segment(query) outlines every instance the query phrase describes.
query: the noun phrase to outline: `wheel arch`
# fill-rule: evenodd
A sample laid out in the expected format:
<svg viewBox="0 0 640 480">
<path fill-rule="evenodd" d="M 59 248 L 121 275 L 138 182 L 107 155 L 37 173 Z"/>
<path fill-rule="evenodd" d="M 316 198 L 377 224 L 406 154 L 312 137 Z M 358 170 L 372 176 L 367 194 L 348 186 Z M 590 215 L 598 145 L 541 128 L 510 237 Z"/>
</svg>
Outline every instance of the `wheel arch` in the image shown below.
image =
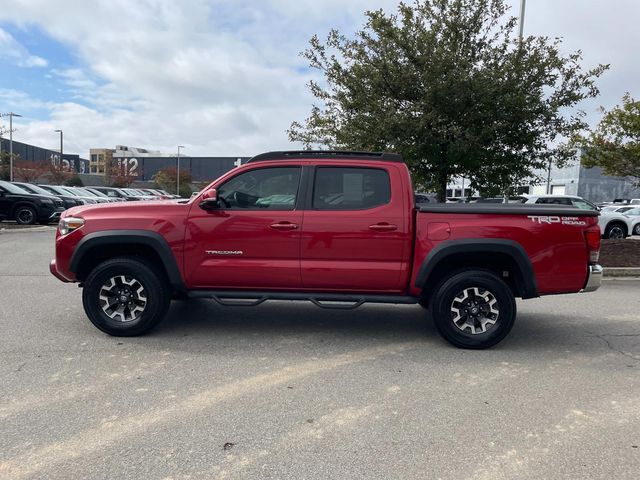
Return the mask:
<svg viewBox="0 0 640 480">
<path fill-rule="evenodd" d="M 174 291 L 181 293 L 186 290 L 185 286 L 176 258 L 167 241 L 159 233 L 142 230 L 111 230 L 91 233 L 82 238 L 74 250 L 68 269 L 75 274 L 79 281 L 83 281 L 94 267 L 108 259 L 121 256 L 138 256 L 150 261 L 159 268 L 164 275 Z"/>
<path fill-rule="evenodd" d="M 33 209 L 36 213 L 36 218 L 39 214 L 40 210 L 36 204 L 27 200 L 20 200 L 13 205 L 9 216 L 11 218 L 15 218 L 16 211 L 20 208 L 23 207 L 29 207 Z"/>
<path fill-rule="evenodd" d="M 619 226 L 623 229 L 624 237 L 626 237 L 630 235 L 629 229 L 628 226 L 625 221 L 624 221 L 620 219 L 611 219 L 606 225 L 603 234 L 607 236 L 609 229 L 615 226 Z"/>
<path fill-rule="evenodd" d="M 445 275 L 465 269 L 477 269 L 488 270 L 494 273 L 504 280 L 512 290 L 515 296 L 525 298 L 533 298 L 538 296 L 537 285 L 534 270 L 528 255 L 524 249 L 519 243 L 512 240 L 494 239 L 463 239 L 446 241 L 432 249 L 422 263 L 416 277 L 415 286 L 425 291 L 427 300 Z"/>
</svg>

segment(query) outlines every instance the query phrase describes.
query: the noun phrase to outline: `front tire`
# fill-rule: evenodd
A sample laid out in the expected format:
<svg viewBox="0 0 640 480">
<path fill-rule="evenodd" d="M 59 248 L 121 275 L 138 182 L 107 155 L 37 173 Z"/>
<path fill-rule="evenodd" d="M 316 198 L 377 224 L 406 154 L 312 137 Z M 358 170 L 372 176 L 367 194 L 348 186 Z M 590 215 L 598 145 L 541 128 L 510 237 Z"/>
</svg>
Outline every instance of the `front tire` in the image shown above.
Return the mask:
<svg viewBox="0 0 640 480">
<path fill-rule="evenodd" d="M 32 225 L 36 223 L 37 217 L 36 211 L 33 207 L 29 206 L 19 206 L 16 210 L 14 214 L 15 219 L 17 224 L 24 225 Z"/>
<path fill-rule="evenodd" d="M 626 226 L 620 223 L 616 222 L 608 225 L 605 230 L 605 238 L 610 239 L 624 239 L 627 235 Z"/>
<path fill-rule="evenodd" d="M 633 235 L 637 235 L 640 236 L 640 223 L 636 225 L 635 224 L 633 231 Z"/>
<path fill-rule="evenodd" d="M 84 282 L 83 296 L 83 305 L 88 318 L 98 329 L 112 336 L 135 336 L 147 333 L 159 324 L 165 316 L 170 304 L 171 293 L 166 280 L 151 264 L 137 257 L 120 257 L 105 261 L 93 269 Z"/>
<path fill-rule="evenodd" d="M 513 327 L 516 316 L 516 305 L 514 296 L 510 288 L 495 274 L 480 270 L 470 270 L 454 274 L 442 282 L 436 290 L 431 302 L 430 316 L 439 332 L 447 341 L 459 348 L 476 349 L 485 349 L 493 346 L 503 340 Z"/>
</svg>

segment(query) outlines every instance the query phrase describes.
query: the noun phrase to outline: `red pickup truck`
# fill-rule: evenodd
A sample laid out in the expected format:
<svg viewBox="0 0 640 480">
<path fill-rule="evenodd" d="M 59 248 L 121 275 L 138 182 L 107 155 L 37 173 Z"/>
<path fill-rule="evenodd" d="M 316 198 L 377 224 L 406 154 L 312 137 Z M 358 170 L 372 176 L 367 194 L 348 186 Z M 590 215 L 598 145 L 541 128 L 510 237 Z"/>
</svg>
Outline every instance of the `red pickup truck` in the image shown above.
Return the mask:
<svg viewBox="0 0 640 480">
<path fill-rule="evenodd" d="M 462 348 L 487 348 L 501 341 L 512 328 L 516 315 L 516 297 L 527 299 L 543 295 L 596 290 L 601 283 L 602 269 L 597 263 L 601 237 L 595 212 L 565 206 L 490 204 L 416 206 L 409 172 L 400 155 L 386 153 L 299 151 L 264 153 L 219 178 L 189 201 L 136 202 L 75 207 L 63 213 L 56 236 L 56 257 L 50 264 L 51 273 L 64 282 L 79 282 L 83 288 L 83 303 L 87 315 L 97 328 L 114 336 L 142 335 L 160 322 L 166 313 L 172 298 L 211 298 L 224 305 L 257 305 L 266 300 L 308 300 L 323 308 L 355 308 L 366 302 L 421 305 L 425 307 L 444 339 Z"/>
</svg>

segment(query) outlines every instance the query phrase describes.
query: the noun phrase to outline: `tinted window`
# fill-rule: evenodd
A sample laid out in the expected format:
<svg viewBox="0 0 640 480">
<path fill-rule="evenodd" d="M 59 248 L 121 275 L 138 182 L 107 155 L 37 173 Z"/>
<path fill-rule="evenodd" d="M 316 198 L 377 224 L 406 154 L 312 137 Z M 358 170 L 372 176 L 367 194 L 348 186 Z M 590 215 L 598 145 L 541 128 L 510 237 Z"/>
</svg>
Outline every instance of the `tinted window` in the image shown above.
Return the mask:
<svg viewBox="0 0 640 480">
<path fill-rule="evenodd" d="M 391 195 L 390 182 L 389 176 L 386 170 L 370 168 L 361 168 L 319 167 L 316 171 L 313 193 L 313 208 L 323 210 L 351 210 L 366 209 L 389 203 Z"/>
<path fill-rule="evenodd" d="M 218 188 L 218 197 L 223 209 L 248 209 L 293 210 L 296 203 L 300 177 L 300 167 L 279 167 L 277 168 L 267 168 L 254 170 L 239 174 L 228 181 Z"/>
<path fill-rule="evenodd" d="M 0 181 L 0 187 L 2 187 L 5 192 L 8 192 L 14 194 L 28 194 L 31 193 L 18 186 L 8 182 L 4 181 Z"/>
</svg>

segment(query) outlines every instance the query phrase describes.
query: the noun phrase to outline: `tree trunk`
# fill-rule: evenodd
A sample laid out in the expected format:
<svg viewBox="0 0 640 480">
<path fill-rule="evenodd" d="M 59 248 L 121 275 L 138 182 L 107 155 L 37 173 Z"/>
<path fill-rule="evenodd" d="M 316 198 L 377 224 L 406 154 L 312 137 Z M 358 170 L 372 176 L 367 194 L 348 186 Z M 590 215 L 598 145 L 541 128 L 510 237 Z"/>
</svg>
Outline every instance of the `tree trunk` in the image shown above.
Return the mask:
<svg viewBox="0 0 640 480">
<path fill-rule="evenodd" d="M 444 171 L 440 171 L 442 172 L 438 172 L 437 179 L 437 191 L 436 191 L 438 202 L 442 203 L 446 203 L 446 192 L 448 180 L 448 174 Z"/>
</svg>

